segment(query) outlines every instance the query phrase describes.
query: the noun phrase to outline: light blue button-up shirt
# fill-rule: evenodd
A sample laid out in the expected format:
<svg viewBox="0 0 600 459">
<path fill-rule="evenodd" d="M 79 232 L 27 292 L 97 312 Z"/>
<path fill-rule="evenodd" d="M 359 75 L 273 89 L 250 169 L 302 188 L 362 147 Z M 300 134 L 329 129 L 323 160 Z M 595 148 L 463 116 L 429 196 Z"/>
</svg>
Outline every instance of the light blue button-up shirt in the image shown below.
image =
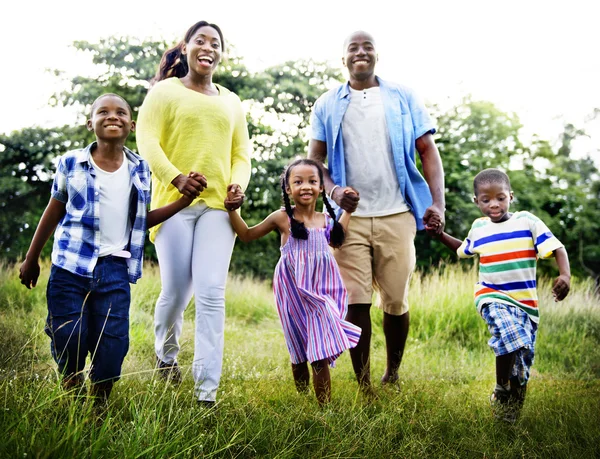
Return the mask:
<svg viewBox="0 0 600 459">
<path fill-rule="evenodd" d="M 415 143 L 418 138 L 429 132 L 434 134 L 435 127 L 424 105 L 411 89 L 399 84 L 388 82 L 376 77 L 379 84 L 391 143 L 395 169 L 402 195 L 415 216 L 417 229 L 424 229 L 422 218 L 426 210 L 432 203 L 432 197 L 427 183 L 417 168 L 415 161 Z M 328 167 L 332 179 L 335 184 L 343 187 L 347 186 L 345 156 L 341 130 L 342 121 L 350 102 L 349 82 L 331 90 L 321 96 L 314 105 L 311 120 L 312 138 L 326 143 Z"/>
</svg>

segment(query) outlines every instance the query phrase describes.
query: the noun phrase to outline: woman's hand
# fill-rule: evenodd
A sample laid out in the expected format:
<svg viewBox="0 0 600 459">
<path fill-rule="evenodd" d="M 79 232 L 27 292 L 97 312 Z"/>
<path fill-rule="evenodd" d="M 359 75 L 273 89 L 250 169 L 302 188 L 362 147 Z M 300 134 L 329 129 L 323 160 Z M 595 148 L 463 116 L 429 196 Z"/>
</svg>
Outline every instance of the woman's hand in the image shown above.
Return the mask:
<svg viewBox="0 0 600 459">
<path fill-rule="evenodd" d="M 198 197 L 200 193 L 207 187 L 207 182 L 206 177 L 202 174 L 195 172 L 190 172 L 187 176 L 180 174 L 174 179 L 170 182 L 178 189 L 180 193 L 188 197 L 194 198 Z"/>
<path fill-rule="evenodd" d="M 238 209 L 243 204 L 245 197 L 241 187 L 237 184 L 230 184 L 227 188 L 227 196 L 224 203 L 225 208 L 229 211 L 233 211 Z"/>
</svg>

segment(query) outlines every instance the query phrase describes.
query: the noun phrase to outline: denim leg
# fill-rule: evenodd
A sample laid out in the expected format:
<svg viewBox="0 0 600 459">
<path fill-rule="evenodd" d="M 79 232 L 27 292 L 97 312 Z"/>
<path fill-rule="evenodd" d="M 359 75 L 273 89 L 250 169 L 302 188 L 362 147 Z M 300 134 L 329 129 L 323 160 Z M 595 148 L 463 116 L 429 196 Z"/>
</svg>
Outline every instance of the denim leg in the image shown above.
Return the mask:
<svg viewBox="0 0 600 459">
<path fill-rule="evenodd" d="M 99 259 L 94 272 L 93 289 L 89 310 L 89 332 L 88 345 L 92 360 L 90 375 L 91 382 L 114 381 L 120 378 L 122 364 L 129 347 L 129 324 L 130 290 L 126 260 L 118 257 L 105 257 Z"/>
<path fill-rule="evenodd" d="M 53 265 L 47 287 L 47 295 L 48 315 L 45 330 L 51 340 L 51 352 L 58 365 L 59 372 L 64 376 L 71 376 L 83 371 L 88 350 L 88 321 L 87 300 L 90 289 L 90 279 L 79 276 Z"/>
</svg>

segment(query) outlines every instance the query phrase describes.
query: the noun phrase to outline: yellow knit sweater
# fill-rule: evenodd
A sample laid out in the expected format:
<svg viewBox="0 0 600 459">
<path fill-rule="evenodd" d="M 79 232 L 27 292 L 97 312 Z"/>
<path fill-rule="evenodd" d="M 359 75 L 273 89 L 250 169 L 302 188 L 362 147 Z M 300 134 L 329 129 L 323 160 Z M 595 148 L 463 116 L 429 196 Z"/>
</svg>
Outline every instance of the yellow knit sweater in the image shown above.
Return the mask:
<svg viewBox="0 0 600 459">
<path fill-rule="evenodd" d="M 152 191 L 151 208 L 156 209 L 176 200 L 182 195 L 170 182 L 180 174 L 187 175 L 191 170 L 206 175 L 208 185 L 195 202 L 201 201 L 211 208 L 224 209 L 227 184 L 237 183 L 245 190 L 248 184 L 251 170 L 250 159 L 250 144 L 245 114 L 238 96 L 218 84 L 219 96 L 208 96 L 185 87 L 178 78 L 174 77 L 159 82 L 150 90 L 139 111 L 137 130 L 137 143 L 139 154 L 148 161 L 152 174 Z M 158 225 L 150 230 L 150 239 L 154 241 Z"/>
</svg>

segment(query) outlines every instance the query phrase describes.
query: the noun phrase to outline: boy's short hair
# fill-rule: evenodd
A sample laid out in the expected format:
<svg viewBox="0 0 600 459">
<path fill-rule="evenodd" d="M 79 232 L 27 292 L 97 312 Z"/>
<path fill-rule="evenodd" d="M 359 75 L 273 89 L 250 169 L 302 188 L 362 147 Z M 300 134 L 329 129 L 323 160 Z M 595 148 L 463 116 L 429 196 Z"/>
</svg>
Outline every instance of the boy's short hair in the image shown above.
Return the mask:
<svg viewBox="0 0 600 459">
<path fill-rule="evenodd" d="M 96 98 L 92 104 L 90 112 L 90 116 L 93 116 L 95 110 L 97 105 L 100 100 L 106 97 L 115 97 L 120 99 L 124 102 L 127 107 L 129 111 L 130 116 L 133 120 L 133 112 L 130 105 L 129 104 L 123 97 L 117 94 L 113 93 L 104 93 Z"/>
<path fill-rule="evenodd" d="M 478 186 L 484 183 L 500 183 L 506 186 L 510 191 L 511 189 L 510 180 L 507 174 L 500 170 L 495 168 L 488 168 L 478 173 L 475 177 L 473 183 L 474 190 L 474 194 L 477 195 L 478 191 Z"/>
</svg>

